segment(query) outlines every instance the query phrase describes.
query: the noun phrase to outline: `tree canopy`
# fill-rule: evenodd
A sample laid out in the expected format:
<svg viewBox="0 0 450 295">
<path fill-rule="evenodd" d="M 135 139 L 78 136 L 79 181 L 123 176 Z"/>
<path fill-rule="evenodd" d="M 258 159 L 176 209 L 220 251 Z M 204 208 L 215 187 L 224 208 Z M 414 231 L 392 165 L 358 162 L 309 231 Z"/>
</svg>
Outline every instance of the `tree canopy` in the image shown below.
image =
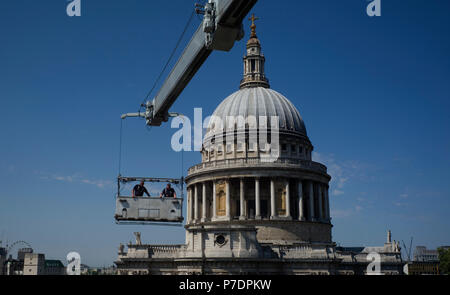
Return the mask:
<svg viewBox="0 0 450 295">
<path fill-rule="evenodd" d="M 439 258 L 439 265 L 440 273 L 450 275 L 450 249 L 438 248 Z"/>
</svg>

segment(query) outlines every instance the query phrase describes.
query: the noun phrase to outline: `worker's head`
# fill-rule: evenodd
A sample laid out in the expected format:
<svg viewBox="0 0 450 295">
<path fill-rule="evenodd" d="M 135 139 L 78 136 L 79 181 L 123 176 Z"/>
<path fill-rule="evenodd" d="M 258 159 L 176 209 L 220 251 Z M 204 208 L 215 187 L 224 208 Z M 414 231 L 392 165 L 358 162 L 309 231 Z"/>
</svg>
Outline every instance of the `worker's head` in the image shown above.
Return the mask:
<svg viewBox="0 0 450 295">
<path fill-rule="evenodd" d="M 141 186 L 145 185 L 144 184 L 144 180 L 141 180 L 140 183 Z"/>
<path fill-rule="evenodd" d="M 169 182 L 167 185 L 167 188 L 171 188 L 171 184 Z"/>
</svg>

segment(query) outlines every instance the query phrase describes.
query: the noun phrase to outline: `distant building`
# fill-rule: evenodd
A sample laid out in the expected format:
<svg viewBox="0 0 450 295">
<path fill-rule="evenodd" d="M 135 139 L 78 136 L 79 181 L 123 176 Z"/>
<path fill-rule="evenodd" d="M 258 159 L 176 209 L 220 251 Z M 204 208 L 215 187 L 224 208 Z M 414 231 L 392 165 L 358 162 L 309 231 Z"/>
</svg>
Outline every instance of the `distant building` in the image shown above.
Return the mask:
<svg viewBox="0 0 450 295">
<path fill-rule="evenodd" d="M 23 273 L 23 265 L 24 265 L 23 261 L 17 259 L 13 259 L 11 255 L 10 255 L 8 259 L 5 261 L 4 268 L 4 274 L 7 275 L 22 275 Z"/>
<path fill-rule="evenodd" d="M 43 275 L 45 272 L 45 256 L 44 254 L 26 253 L 24 259 L 24 275 Z"/>
<path fill-rule="evenodd" d="M 106 267 L 102 268 L 101 273 L 101 275 L 117 275 L 118 273 L 118 271 L 116 267 L 114 266 L 109 266 L 111 267 Z"/>
<path fill-rule="evenodd" d="M 59 260 L 46 260 L 45 263 L 45 275 L 66 275 L 66 269 L 62 262 Z"/>
<path fill-rule="evenodd" d="M 33 253 L 33 249 L 31 248 L 22 248 L 18 250 L 17 259 L 21 261 L 24 261 L 25 255 L 27 253 Z"/>
<path fill-rule="evenodd" d="M 17 259 L 14 259 L 11 254 L 8 259 L 7 256 L 8 250 L 5 248 L 0 248 L 0 275 L 21 275 L 23 274 L 24 262 L 24 258 L 26 253 L 31 253 L 34 251 L 30 248 L 23 248 L 18 250 Z"/>
<path fill-rule="evenodd" d="M 85 264 L 81 264 L 80 267 L 80 271 L 81 275 L 88 275 L 89 273 L 90 268 L 89 266 Z"/>
<path fill-rule="evenodd" d="M 81 264 L 81 275 L 117 275 L 118 273 L 117 269 L 115 266 L 105 267 L 89 267 L 86 265 Z"/>
<path fill-rule="evenodd" d="M 406 273 L 409 275 L 439 275 L 439 262 L 433 261 L 425 261 L 427 262 L 419 261 L 414 261 L 409 263 L 408 263 L 406 267 Z"/>
<path fill-rule="evenodd" d="M 417 246 L 414 252 L 413 262 L 408 263 L 407 268 L 407 273 L 410 275 L 436 275 L 440 274 L 439 267 L 439 254 L 437 249 L 428 249 L 424 246 Z M 441 248 L 446 249 L 450 249 L 450 246 L 442 246 Z"/>
<path fill-rule="evenodd" d="M 10 245 L 7 244 L 6 247 L 0 247 L 0 275 L 22 275 L 24 267 L 24 258 L 26 253 L 32 253 L 33 251 L 32 247 L 26 242 L 22 241 L 18 241 Z M 19 244 L 23 244 L 27 246 L 26 248 L 20 248 L 17 253 L 17 259 L 13 258 L 9 253 L 13 253 L 12 249 Z M 2 241 L 0 241 L 0 246 L 2 245 Z"/>
<path fill-rule="evenodd" d="M 60 260 L 46 260 L 44 254 L 34 253 L 32 249 L 27 242 L 20 241 L 13 244 L 12 246 L 0 247 L 0 275 L 66 275 L 66 268 Z M 28 247 L 19 249 L 17 253 L 17 257 L 15 260 L 10 254 L 8 258 L 8 252 L 12 253 L 11 248 L 20 243 L 27 245 Z M 2 245 L 0 240 L 0 246 Z"/>
<path fill-rule="evenodd" d="M 428 249 L 424 246 L 417 246 L 414 253 L 414 261 L 421 262 L 437 262 L 439 261 L 439 257 L 438 250 L 436 249 Z M 442 246 L 438 248 L 449 249 L 450 249 L 450 246 Z"/>
<path fill-rule="evenodd" d="M 25 253 L 23 273 L 25 275 L 66 275 L 66 270 L 63 264 L 60 260 L 46 260 L 44 254 Z"/>
</svg>

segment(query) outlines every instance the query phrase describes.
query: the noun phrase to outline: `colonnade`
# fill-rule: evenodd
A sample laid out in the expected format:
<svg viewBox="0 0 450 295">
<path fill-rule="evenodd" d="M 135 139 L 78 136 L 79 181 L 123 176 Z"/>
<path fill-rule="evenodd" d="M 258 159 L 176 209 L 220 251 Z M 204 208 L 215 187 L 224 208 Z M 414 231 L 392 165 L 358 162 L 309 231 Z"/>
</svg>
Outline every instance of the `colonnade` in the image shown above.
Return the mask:
<svg viewBox="0 0 450 295">
<path fill-rule="evenodd" d="M 320 222 L 330 222 L 330 210 L 328 188 L 327 184 L 310 180 L 293 179 L 247 178 L 226 178 L 192 184 L 188 186 L 188 199 L 187 220 L 188 224 L 203 222 L 239 219 L 243 220 L 256 219 L 254 220 L 269 219 L 275 220 L 279 219 Z M 268 188 L 268 198 L 262 200 L 261 182 L 265 183 Z M 248 184 L 254 185 L 250 199 L 246 195 Z M 248 212 L 249 202 L 252 202 L 252 215 Z M 232 191 L 238 192 L 236 196 L 232 196 Z M 263 201 L 266 209 L 263 215 Z M 235 204 L 238 208 L 233 208 L 233 200 Z M 238 184 L 238 188 L 233 187 Z"/>
</svg>

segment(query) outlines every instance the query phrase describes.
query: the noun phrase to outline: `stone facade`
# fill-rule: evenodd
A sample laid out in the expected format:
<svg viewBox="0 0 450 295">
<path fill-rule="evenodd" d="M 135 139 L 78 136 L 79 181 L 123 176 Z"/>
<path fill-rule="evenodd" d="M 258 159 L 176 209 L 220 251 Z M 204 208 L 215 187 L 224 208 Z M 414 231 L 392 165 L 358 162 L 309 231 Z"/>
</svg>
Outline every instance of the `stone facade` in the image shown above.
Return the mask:
<svg viewBox="0 0 450 295">
<path fill-rule="evenodd" d="M 26 253 L 24 257 L 24 264 L 23 275 L 44 275 L 45 273 L 45 255 L 43 254 L 31 253 Z"/>
</svg>

